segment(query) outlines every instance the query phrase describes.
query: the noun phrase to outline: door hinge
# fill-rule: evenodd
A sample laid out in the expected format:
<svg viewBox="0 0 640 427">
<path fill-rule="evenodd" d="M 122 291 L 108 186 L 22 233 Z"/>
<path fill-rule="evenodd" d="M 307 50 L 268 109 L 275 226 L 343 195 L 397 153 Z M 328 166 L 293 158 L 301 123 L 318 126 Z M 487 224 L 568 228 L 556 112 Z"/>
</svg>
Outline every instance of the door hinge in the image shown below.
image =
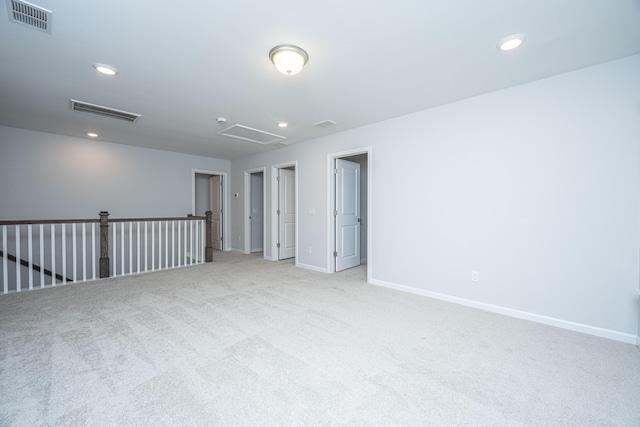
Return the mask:
<svg viewBox="0 0 640 427">
<path fill-rule="evenodd" d="M 280 176 L 277 176 L 276 179 L 279 183 L 280 180 Z"/>
<path fill-rule="evenodd" d="M 334 210 L 333 212 L 334 216 L 337 216 L 338 213 L 337 210 Z"/>
<path fill-rule="evenodd" d="M 337 167 L 336 169 L 335 167 L 333 170 L 334 175 L 337 175 L 338 171 Z"/>
<path fill-rule="evenodd" d="M 277 248 L 280 248 L 281 247 L 280 243 L 277 243 Z"/>
<path fill-rule="evenodd" d="M 337 257 L 337 251 L 334 251 L 333 254 L 334 257 Z"/>
<path fill-rule="evenodd" d="M 358 218 L 358 222 L 361 223 L 362 223 L 362 218 Z"/>
<path fill-rule="evenodd" d="M 279 208 L 277 211 L 277 215 L 280 215 L 280 211 Z"/>
</svg>

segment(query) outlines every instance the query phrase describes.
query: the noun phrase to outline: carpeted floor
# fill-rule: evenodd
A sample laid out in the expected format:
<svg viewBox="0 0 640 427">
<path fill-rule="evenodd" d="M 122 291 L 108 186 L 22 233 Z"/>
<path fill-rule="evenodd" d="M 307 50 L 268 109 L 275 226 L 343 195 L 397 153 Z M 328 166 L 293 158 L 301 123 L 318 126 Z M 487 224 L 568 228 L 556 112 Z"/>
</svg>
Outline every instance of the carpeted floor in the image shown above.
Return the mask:
<svg viewBox="0 0 640 427">
<path fill-rule="evenodd" d="M 257 255 L 218 253 L 213 264 L 0 296 L 0 426 L 321 426 L 325 425 L 388 426 L 640 426 L 640 350 L 633 346 L 365 284 L 365 267 L 329 275 L 294 268 L 292 261 L 268 262 Z"/>
</svg>

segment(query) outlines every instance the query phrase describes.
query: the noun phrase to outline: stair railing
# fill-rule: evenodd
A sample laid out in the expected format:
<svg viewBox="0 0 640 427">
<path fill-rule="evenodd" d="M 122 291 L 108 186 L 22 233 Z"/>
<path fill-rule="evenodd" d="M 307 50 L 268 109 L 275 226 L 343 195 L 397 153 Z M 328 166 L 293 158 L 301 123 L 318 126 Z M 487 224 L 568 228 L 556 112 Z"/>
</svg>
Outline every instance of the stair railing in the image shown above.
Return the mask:
<svg viewBox="0 0 640 427">
<path fill-rule="evenodd" d="M 205 217 L 190 216 L 186 217 L 110 219 L 108 212 L 100 212 L 99 219 L 0 221 L 0 277 L 2 294 L 55 286 L 70 283 L 188 266 L 212 261 L 213 250 L 211 239 L 212 213 L 207 212 Z"/>
</svg>

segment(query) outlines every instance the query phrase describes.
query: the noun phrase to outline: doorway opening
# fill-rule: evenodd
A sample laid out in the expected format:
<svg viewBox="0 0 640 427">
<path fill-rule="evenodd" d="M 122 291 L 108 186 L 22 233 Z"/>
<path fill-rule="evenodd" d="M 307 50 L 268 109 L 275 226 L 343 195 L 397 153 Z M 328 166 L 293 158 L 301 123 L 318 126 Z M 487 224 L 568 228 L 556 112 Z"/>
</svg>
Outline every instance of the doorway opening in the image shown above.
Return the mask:
<svg viewBox="0 0 640 427">
<path fill-rule="evenodd" d="M 366 264 L 367 268 L 367 282 L 371 276 L 372 257 L 371 214 L 371 147 L 328 155 L 329 174 L 328 191 L 329 220 L 328 235 L 328 258 L 329 272 L 333 273 Z"/>
<path fill-rule="evenodd" d="M 205 216 L 206 211 L 210 210 L 213 214 L 212 247 L 216 250 L 227 250 L 227 245 L 224 239 L 226 232 L 226 219 L 224 213 L 224 206 L 227 198 L 226 185 L 226 173 L 214 171 L 193 170 L 192 189 L 192 214 L 196 216 Z"/>
<path fill-rule="evenodd" d="M 297 265 L 297 237 L 298 233 L 297 210 L 298 191 L 297 178 L 297 162 L 290 164 L 283 164 L 272 166 L 272 205 L 273 209 L 272 234 L 272 259 L 279 260 L 294 258 Z"/>
<path fill-rule="evenodd" d="M 244 201 L 245 210 L 244 233 L 245 240 L 244 245 L 244 254 L 264 252 L 265 232 L 266 232 L 265 219 L 266 199 L 265 195 L 266 189 L 264 177 L 265 175 L 265 167 L 259 169 L 244 171 L 245 200 Z"/>
</svg>

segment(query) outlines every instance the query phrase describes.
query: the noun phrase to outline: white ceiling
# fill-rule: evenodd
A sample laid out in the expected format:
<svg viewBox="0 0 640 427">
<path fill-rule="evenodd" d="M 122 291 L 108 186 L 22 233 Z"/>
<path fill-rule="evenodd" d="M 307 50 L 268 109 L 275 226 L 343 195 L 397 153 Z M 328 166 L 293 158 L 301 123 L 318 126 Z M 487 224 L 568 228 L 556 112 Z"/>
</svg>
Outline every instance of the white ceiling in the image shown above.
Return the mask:
<svg viewBox="0 0 640 427">
<path fill-rule="evenodd" d="M 640 53 L 640 0 L 395 0 L 325 0 L 321 2 L 283 0 L 183 1 L 136 0 L 84 1 L 29 0 L 53 12 L 51 35 L 8 20 L 6 4 L 0 6 L 0 125 L 86 138 L 89 131 L 98 132 L 100 140 L 225 159 L 232 159 L 277 148 L 221 136 L 216 133 L 235 123 L 284 136 L 291 144 L 619 58 Z M 295 44 L 306 50 L 311 58 L 301 74 L 288 78 L 277 71 L 268 58 L 269 49 L 280 44 Z M 70 110 L 70 98 L 142 114 L 134 124 Z M 514 33 L 526 33 L 527 41 L 519 50 L 506 53 L 496 50 L 499 39 Z M 99 75 L 91 65 L 96 62 L 109 64 L 121 71 L 114 77 Z M 338 124 L 324 129 L 313 124 L 330 118 Z M 228 119 L 226 127 L 215 122 L 219 115 Z M 277 128 L 277 121 L 289 122 L 288 129 Z"/>
</svg>

